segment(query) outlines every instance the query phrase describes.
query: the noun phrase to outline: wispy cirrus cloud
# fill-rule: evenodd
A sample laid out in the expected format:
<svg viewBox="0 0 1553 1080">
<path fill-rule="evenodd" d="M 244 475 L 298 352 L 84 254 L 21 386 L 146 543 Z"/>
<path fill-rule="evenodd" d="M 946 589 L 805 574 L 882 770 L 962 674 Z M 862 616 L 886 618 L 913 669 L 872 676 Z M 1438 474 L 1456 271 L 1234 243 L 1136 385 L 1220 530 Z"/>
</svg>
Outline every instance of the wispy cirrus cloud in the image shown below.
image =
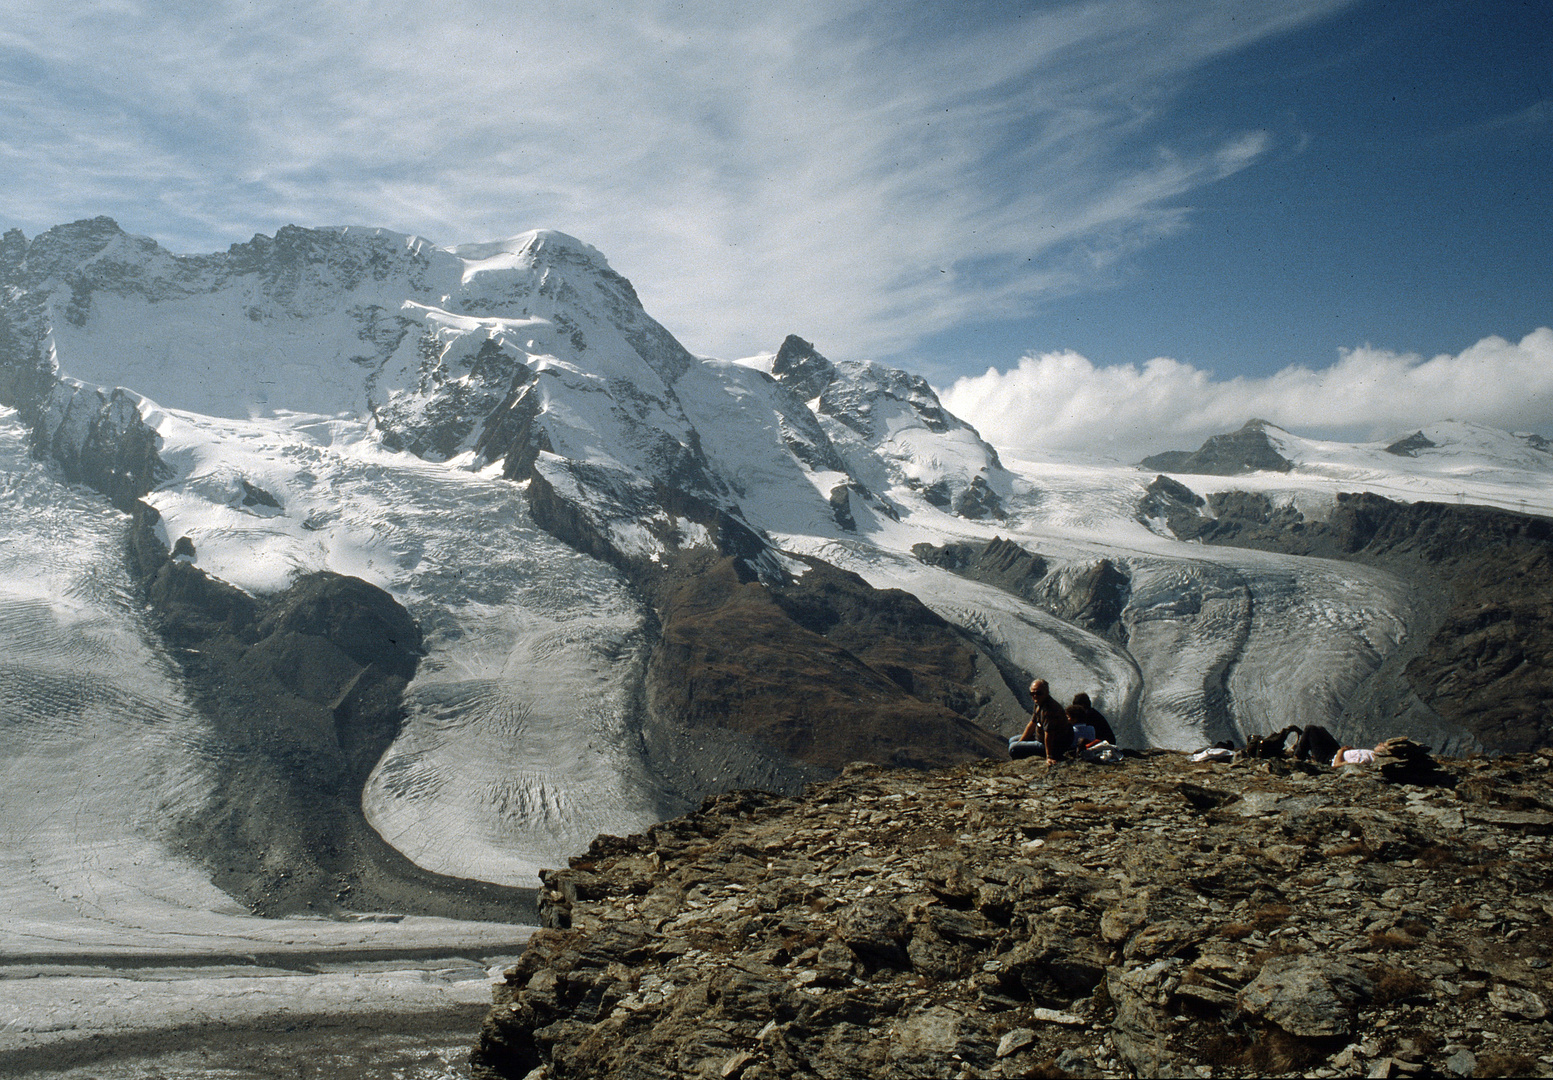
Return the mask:
<svg viewBox="0 0 1553 1080">
<path fill-rule="evenodd" d="M 1545 98 L 1517 110 L 1453 129 L 1438 137 L 1435 142 L 1467 140 L 1508 131 L 1518 131 L 1547 130 L 1553 126 L 1553 100 Z"/>
<path fill-rule="evenodd" d="M 1071 452 L 1096 453 L 1131 462 L 1166 449 L 1195 449 L 1207 436 L 1234 429 L 1255 416 L 1302 434 L 1364 441 L 1391 438 L 1444 418 L 1482 423 L 1505 429 L 1547 431 L 1553 414 L 1553 330 L 1543 327 L 1515 342 L 1489 336 L 1459 353 L 1426 357 L 1365 346 L 1346 351 L 1328 368 L 1289 367 L 1263 378 L 1224 378 L 1166 357 L 1142 364 L 1099 367 L 1072 351 L 1026 356 L 1013 368 L 958 380 L 941 395 L 948 409 L 973 424 L 993 444 L 1022 455 Z"/>
<path fill-rule="evenodd" d="M 1272 145 L 1266 132 L 1208 132 L 1167 143 L 1155 126 L 1191 74 L 1215 57 L 1321 18 L 1348 0 L 1269 4 L 1232 0 L 1183 13 L 1179 5 L 1113 0 L 1033 5 L 693 4 L 498 3 L 493 0 L 173 3 L 108 0 L 63 8 L 42 0 L 14 0 L 0 43 L 0 166 L 8 221 L 32 231 L 75 217 L 105 212 L 179 250 L 205 250 L 286 224 L 365 223 L 412 231 L 449 245 L 549 225 L 582 235 L 635 280 L 649 308 L 695 350 L 730 356 L 766 348 L 798 329 L 839 357 L 889 353 L 961 321 L 1009 315 L 1038 297 L 1079 287 L 1118 258 L 1186 226 L 1185 195 L 1256 162 Z"/>
</svg>

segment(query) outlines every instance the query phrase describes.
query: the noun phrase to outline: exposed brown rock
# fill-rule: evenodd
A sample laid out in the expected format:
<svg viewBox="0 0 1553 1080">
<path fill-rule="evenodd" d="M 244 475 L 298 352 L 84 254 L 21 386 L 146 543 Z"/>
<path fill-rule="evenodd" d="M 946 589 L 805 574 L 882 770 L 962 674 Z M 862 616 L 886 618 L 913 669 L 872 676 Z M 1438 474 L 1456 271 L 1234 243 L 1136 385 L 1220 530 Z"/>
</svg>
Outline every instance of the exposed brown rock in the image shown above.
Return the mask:
<svg viewBox="0 0 1553 1080">
<path fill-rule="evenodd" d="M 647 1077 L 1190 1076 L 1471 1074 L 1484 1068 L 1550 1071 L 1549 953 L 1553 951 L 1553 838 L 1518 819 L 1553 799 L 1553 750 L 1532 756 L 1442 762 L 1443 784 L 1392 783 L 1378 767 L 1327 768 L 1280 761 L 1193 764 L 1165 753 L 1117 766 L 978 762 L 930 773 L 857 766 L 795 798 L 740 791 L 708 800 L 700 811 L 628 838 L 602 837 L 567 869 L 544 872 L 543 929 L 499 987 L 472 1060 L 475 1077 Z"/>
<path fill-rule="evenodd" d="M 650 660 L 647 685 L 648 710 L 687 726 L 720 728 L 748 736 L 772 752 L 821 769 L 836 769 L 853 760 L 881 760 L 922 767 L 1005 754 L 1004 741 L 974 722 L 997 690 L 1013 701 L 995 665 L 964 636 L 906 592 L 870 589 L 860 578 L 813 559 L 804 575 L 784 584 L 741 579 L 736 559 L 692 552 L 657 581 L 654 596 L 662 631 Z"/>
</svg>

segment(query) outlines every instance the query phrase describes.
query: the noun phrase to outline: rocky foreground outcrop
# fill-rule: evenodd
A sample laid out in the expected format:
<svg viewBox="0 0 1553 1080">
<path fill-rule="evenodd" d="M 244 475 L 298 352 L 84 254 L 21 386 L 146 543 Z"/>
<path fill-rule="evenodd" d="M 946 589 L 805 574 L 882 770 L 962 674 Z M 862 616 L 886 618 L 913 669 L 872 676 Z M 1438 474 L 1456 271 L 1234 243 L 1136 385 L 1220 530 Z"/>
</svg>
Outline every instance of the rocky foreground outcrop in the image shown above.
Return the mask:
<svg viewBox="0 0 1553 1080">
<path fill-rule="evenodd" d="M 545 872 L 541 929 L 500 986 L 471 1062 L 476 1077 L 899 1077 L 1365 1075 L 1553 1075 L 1549 955 L 1553 944 L 1553 750 L 1531 755 L 1443 762 L 1443 770 L 1386 775 L 1379 768 L 1270 761 L 1195 764 L 1168 752 L 1115 765 L 980 762 L 931 773 L 858 766 L 794 799 L 743 791 L 710 799 L 700 811 L 629 838 L 602 836 L 566 870 Z"/>
</svg>

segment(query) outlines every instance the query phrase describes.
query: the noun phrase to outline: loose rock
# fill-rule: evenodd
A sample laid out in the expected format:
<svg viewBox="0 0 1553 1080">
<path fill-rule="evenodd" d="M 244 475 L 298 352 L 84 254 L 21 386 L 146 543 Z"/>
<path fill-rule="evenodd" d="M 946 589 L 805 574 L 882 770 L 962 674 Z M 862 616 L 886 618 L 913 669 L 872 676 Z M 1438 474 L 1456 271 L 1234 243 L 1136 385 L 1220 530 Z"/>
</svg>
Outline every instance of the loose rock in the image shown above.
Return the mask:
<svg viewBox="0 0 1553 1080">
<path fill-rule="evenodd" d="M 740 791 L 708 800 L 698 812 L 632 837 L 601 837 L 567 868 L 542 874 L 545 923 L 500 986 L 471 1062 L 475 1078 L 519 1078 L 541 1065 L 548 1080 L 601 1076 L 778 1078 L 968 1076 L 1335 1076 L 1548 1071 L 1548 959 L 1553 956 L 1553 841 L 1525 816 L 1553 811 L 1552 752 L 1444 763 L 1426 786 L 1389 782 L 1380 770 L 1275 769 L 1279 762 L 1197 763 L 1166 753 L 1116 766 L 980 763 L 937 772 L 856 768 L 795 798 Z"/>
</svg>

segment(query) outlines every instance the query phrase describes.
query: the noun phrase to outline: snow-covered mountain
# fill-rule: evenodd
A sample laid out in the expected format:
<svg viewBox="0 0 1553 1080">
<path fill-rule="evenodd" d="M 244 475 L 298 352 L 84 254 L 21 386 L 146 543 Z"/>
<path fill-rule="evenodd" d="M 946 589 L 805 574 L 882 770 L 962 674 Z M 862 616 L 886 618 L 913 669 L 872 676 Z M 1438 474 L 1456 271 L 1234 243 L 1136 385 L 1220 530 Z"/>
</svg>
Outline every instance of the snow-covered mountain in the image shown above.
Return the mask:
<svg viewBox="0 0 1553 1080">
<path fill-rule="evenodd" d="M 1512 510 L 1547 512 L 1548 491 L 1553 482 L 1553 443 L 1535 433 L 1515 433 L 1447 419 L 1383 442 L 1355 444 L 1307 439 L 1255 418 L 1237 431 L 1211 438 L 1198 451 L 1169 451 L 1144 459 L 1140 466 L 1176 475 L 1195 475 L 1199 490 L 1263 490 L 1310 499 L 1335 490 L 1368 490 L 1402 501 L 1430 500 L 1496 506 Z"/>
<path fill-rule="evenodd" d="M 1152 470 L 1003 460 L 919 378 L 872 363 L 831 362 L 795 335 L 769 355 L 728 362 L 694 357 L 642 309 L 631 286 L 588 244 L 552 231 L 452 249 L 380 230 L 288 228 L 212 256 L 176 256 L 102 218 L 0 241 L 0 392 L 8 447 L 0 639 L 27 662 L 4 676 L 4 700 L 29 721 L 7 729 L 13 763 L 47 755 L 58 778 L 97 767 L 98 745 L 75 736 L 81 708 L 47 658 L 67 639 L 90 651 L 97 685 L 122 688 L 90 705 L 131 746 L 139 723 L 156 762 L 112 775 L 144 796 L 118 828 L 212 867 L 215 833 L 176 824 L 241 818 L 231 793 L 284 783 L 292 801 L 310 799 L 298 747 L 339 739 L 334 836 L 351 836 L 356 813 L 388 846 L 346 872 L 309 847 L 325 908 L 377 888 L 382 904 L 423 886 L 415 871 L 524 887 L 599 832 L 631 832 L 721 787 L 794 785 L 854 759 L 934 763 L 990 753 L 1024 722 L 1028 679 L 1045 676 L 1061 697 L 1088 690 L 1128 744 L 1185 747 L 1320 722 L 1354 743 L 1409 730 L 1448 751 L 1486 742 L 1404 684 L 1417 650 L 1449 621 L 1430 578 L 1390 549 L 1295 551 L 1272 531 L 1339 527 L 1353 493 L 1553 513 L 1553 456 L 1538 440 L 1447 422 L 1375 447 L 1314 442 L 1258 422 L 1235 436 L 1264 471 L 1189 470 L 1207 459 L 1183 452 Z M 361 579 L 404 606 L 422 635 L 410 680 L 392 683 L 364 659 L 322 661 L 343 639 L 303 647 L 286 635 L 296 582 L 322 570 Z M 376 715 L 398 717 L 363 774 L 350 780 L 364 678 L 383 688 Z M 254 855 L 228 887 L 254 904 L 288 894 L 278 867 Z M 252 681 L 255 717 L 237 738 L 214 673 Z M 75 795 L 58 779 L 0 819 L 68 807 Z M 109 569 L 112 528 L 138 536 L 133 573 Z M 28 557 L 42 543 L 61 583 L 39 592 Z M 85 482 L 120 508 L 114 512 L 65 481 Z M 262 729 L 272 705 L 292 729 Z M 23 432 L 40 461 L 20 457 Z"/>
</svg>

